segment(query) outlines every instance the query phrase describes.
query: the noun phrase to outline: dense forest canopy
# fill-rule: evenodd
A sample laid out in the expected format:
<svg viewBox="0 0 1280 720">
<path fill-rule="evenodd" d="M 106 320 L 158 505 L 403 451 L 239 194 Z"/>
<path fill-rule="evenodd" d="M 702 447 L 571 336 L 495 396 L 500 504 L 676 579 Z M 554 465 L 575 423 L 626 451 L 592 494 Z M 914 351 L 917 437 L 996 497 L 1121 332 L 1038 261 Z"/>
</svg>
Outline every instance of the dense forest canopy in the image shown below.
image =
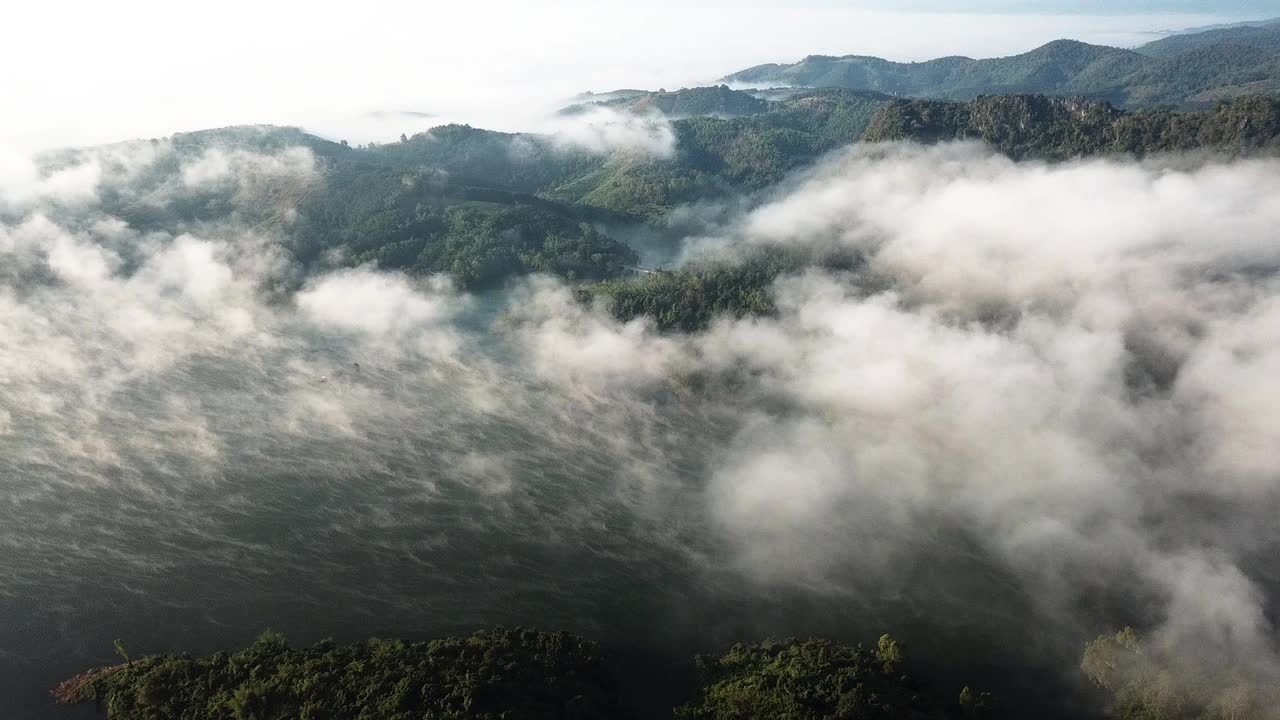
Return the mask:
<svg viewBox="0 0 1280 720">
<path fill-rule="evenodd" d="M 607 720 L 628 718 L 618 699 L 618 681 L 599 646 L 570 634 L 501 629 L 456 638 L 414 643 L 383 639 L 340 646 L 328 641 L 306 648 L 292 648 L 280 633 L 266 632 L 248 649 L 201 658 L 167 655 L 131 659 L 122 641 L 115 644 L 125 663 L 70 678 L 53 691 L 58 702 L 93 704 L 115 720 L 209 720 L 227 718 L 235 720 L 463 720 Z M 934 690 L 906 674 L 907 659 L 901 645 L 885 634 L 872 651 L 821 640 L 737 644 L 720 657 L 697 657 L 697 697 L 673 711 L 679 720 L 725 720 L 772 717 L 799 720 L 919 719 L 980 716 L 992 701 L 964 686 L 948 701 L 934 694 Z"/>
<path fill-rule="evenodd" d="M 469 636 L 414 643 L 377 639 L 340 646 L 328 640 L 306 648 L 292 648 L 281 634 L 268 631 L 246 649 L 199 658 L 182 655 L 131 657 L 125 643 L 116 641 L 122 664 L 92 670 L 65 681 L 52 691 L 58 703 L 94 705 L 115 720 L 229 719 L 240 720 L 427 720 L 503 718 L 507 720 L 605 720 L 629 718 L 619 698 L 619 679 L 601 647 L 574 635 L 519 628 L 475 632 Z M 818 639 L 738 643 L 719 656 L 695 657 L 696 682 L 688 701 L 672 709 L 675 720 L 745 720 L 757 718 L 790 718 L 794 720 L 926 720 L 1023 717 L 1017 708 L 1001 707 L 996 697 L 963 684 L 964 680 L 914 677 L 910 654 L 890 635 L 882 635 L 871 650 Z M 1194 665 L 1142 642 L 1132 628 L 1088 642 L 1081 657 L 1081 673 L 1107 694 L 1113 716 L 1121 720 L 1246 720 L 1266 717 L 1280 697 L 1246 668 L 1224 663 L 1211 676 L 1196 672 Z"/>
<path fill-rule="evenodd" d="M 415 643 L 384 639 L 346 645 L 324 642 L 307 648 L 293 649 L 281 634 L 266 632 L 248 649 L 201 658 L 181 656 L 152 656 L 132 660 L 119 642 L 125 664 L 69 680 L 54 692 L 61 702 L 95 704 L 114 720 L 286 720 L 442 720 L 455 718 L 545 720 L 604 720 L 621 717 L 615 685 L 597 645 L 568 634 L 517 629 L 479 632 L 470 636 Z"/>
</svg>

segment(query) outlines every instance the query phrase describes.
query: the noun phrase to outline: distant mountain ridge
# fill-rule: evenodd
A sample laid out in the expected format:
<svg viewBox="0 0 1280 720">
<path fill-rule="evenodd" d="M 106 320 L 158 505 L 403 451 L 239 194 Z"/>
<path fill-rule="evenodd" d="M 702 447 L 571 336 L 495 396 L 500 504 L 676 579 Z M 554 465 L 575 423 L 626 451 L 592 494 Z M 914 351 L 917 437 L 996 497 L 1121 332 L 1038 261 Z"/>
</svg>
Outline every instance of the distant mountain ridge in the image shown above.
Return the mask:
<svg viewBox="0 0 1280 720">
<path fill-rule="evenodd" d="M 641 113 L 653 112 L 672 117 L 718 116 L 731 117 L 759 114 L 769 110 L 768 101 L 750 93 L 731 89 L 724 85 L 704 87 L 682 88 L 676 91 L 659 90 L 655 92 L 627 90 L 621 90 L 595 95 L 585 94 L 576 98 L 580 102 L 560 110 L 561 115 L 572 115 L 603 107 Z"/>
<path fill-rule="evenodd" d="M 1244 24 L 1218 28 L 1211 28 L 1200 32 L 1172 35 L 1146 44 L 1136 49 L 1140 53 L 1153 57 L 1166 57 L 1197 48 L 1219 44 L 1226 44 L 1253 47 L 1269 50 L 1280 50 L 1280 19 L 1250 24 Z"/>
<path fill-rule="evenodd" d="M 1105 100 L 1120 107 L 1143 108 L 1166 106 L 1188 109 L 1206 107 L 1219 99 L 1244 95 L 1280 92 L 1280 20 L 1260 25 L 1244 25 L 1164 38 L 1132 50 L 1084 43 L 1073 40 L 1057 40 L 1017 56 L 981 59 L 953 56 L 921 62 L 903 63 L 867 56 L 809 56 L 794 64 L 761 64 L 726 76 L 724 82 L 735 84 L 834 87 L 876 91 L 892 95 L 956 100 L 967 100 L 986 94 L 1038 94 L 1076 96 Z"/>
</svg>

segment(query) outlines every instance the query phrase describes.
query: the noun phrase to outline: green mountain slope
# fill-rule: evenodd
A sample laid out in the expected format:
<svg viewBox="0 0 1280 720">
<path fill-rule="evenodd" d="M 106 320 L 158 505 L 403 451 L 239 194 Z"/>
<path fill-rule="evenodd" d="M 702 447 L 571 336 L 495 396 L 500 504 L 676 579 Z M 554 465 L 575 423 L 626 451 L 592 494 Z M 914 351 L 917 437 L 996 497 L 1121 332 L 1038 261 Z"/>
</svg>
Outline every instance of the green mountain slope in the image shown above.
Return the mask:
<svg viewBox="0 0 1280 720">
<path fill-rule="evenodd" d="M 890 98 L 881 94 L 833 89 L 811 90 L 792 94 L 784 101 L 768 101 L 722 87 L 664 93 L 624 97 L 618 107 L 648 113 L 647 103 L 678 94 L 688 98 L 702 98 L 701 113 L 671 123 L 675 139 L 674 153 L 664 157 L 636 151 L 593 153 L 560 143 L 553 136 L 493 132 L 460 125 L 441 126 L 399 142 L 360 151 L 376 162 L 410 172 L 434 171 L 445 173 L 452 183 L 524 193 L 602 213 L 597 219 L 643 219 L 666 213 L 673 206 L 740 190 L 759 189 L 780 179 L 789 171 L 834 148 L 859 140 L 872 117 Z M 733 103 L 750 102 L 755 111 L 741 117 L 724 117 L 722 101 L 729 97 Z M 682 107 L 693 110 L 692 99 Z"/>
<path fill-rule="evenodd" d="M 1137 52 L 1151 57 L 1165 58 L 1203 47 L 1222 44 L 1251 47 L 1265 50 L 1280 51 L 1280 18 L 1259 24 L 1207 30 L 1203 32 L 1176 35 L 1151 42 L 1137 48 Z"/>
<path fill-rule="evenodd" d="M 236 127 L 174 135 L 168 142 L 169 151 L 126 184 L 102 186 L 98 194 L 104 211 L 140 232 L 178 233 L 198 229 L 207 223 L 234 222 L 269 232 L 303 269 L 374 262 L 380 267 L 418 273 L 450 272 L 464 287 L 482 287 L 530 272 L 548 272 L 572 279 L 602 279 L 615 276 L 638 260 L 633 250 L 597 231 L 598 210 L 561 204 L 528 192 L 597 166 L 601 159 L 547 149 L 512 160 L 504 145 L 516 136 L 446 127 L 426 143 L 398 143 L 394 152 L 380 148 L 353 148 L 314 137 L 294 128 Z M 192 183 L 191 171 L 205 163 L 250 163 L 236 177 Z M 295 170 L 257 177 L 251 163 L 269 165 L 295 163 Z M 49 167 L 76 161 L 80 150 L 48 159 Z M 450 169 L 471 169 L 473 178 Z"/>
<path fill-rule="evenodd" d="M 157 158 L 123 185 L 105 184 L 97 191 L 103 210 L 140 233 L 199 232 L 203 225 L 228 221 L 269 232 L 303 271 L 368 263 L 417 274 L 449 273 L 465 288 L 490 286 L 529 272 L 548 272 L 574 281 L 618 278 L 639 260 L 635 251 L 605 233 L 665 218 L 677 206 L 763 191 L 828 152 L 857 141 L 976 139 L 1012 157 L 1054 160 L 1108 153 L 1143 155 L 1163 151 L 1205 149 L 1233 155 L 1280 152 L 1280 98 L 1247 97 L 1204 112 L 1122 111 L 1102 101 L 1031 95 L 982 96 L 967 102 L 894 98 L 873 92 L 826 88 L 798 91 L 758 113 L 741 117 L 698 116 L 670 122 L 674 148 L 662 156 L 626 149 L 595 153 L 567 145 L 553 136 L 494 132 L 457 125 L 443 126 L 396 143 L 358 148 L 323 140 L 293 128 L 239 127 L 174 135 Z M 756 277 L 684 276 L 652 281 L 641 298 L 618 303 L 621 313 L 663 316 L 664 328 L 704 324 L 707 318 L 664 296 L 717 286 L 715 307 L 751 313 L 767 307 L 758 291 L 776 271 Z M 191 182 L 190 171 L 204 163 L 264 162 L 287 167 L 302 147 L 307 173 L 260 173 L 248 165 L 222 180 Z M 80 162 L 85 151 L 64 151 L 44 158 L 47 171 Z M 1195 52 L 1158 62 L 1185 63 Z"/>
<path fill-rule="evenodd" d="M 1150 111 L 1124 111 L 1098 100 L 1030 95 L 985 96 L 966 102 L 896 98 L 885 102 L 869 123 L 863 138 L 867 142 L 906 141 L 929 143 L 956 140 L 979 140 L 1011 158 L 1056 161 L 1107 154 L 1142 156 L 1160 152 L 1206 150 L 1234 156 L 1280 154 L 1280 97 L 1247 97 L 1200 112 Z M 582 302 L 603 302 L 620 321 L 648 316 L 661 331 L 695 331 L 706 328 L 715 318 L 773 314 L 772 287 L 779 277 L 797 274 L 814 265 L 857 273 L 857 257 L 809 257 L 773 248 L 733 261 L 706 260 L 687 264 L 673 271 L 591 284 L 578 290 Z M 860 277 L 872 289 L 881 281 L 874 277 Z"/>
<path fill-rule="evenodd" d="M 1261 49 L 1245 45 L 1216 44 L 1198 47 L 1182 53 L 1161 58 L 1127 76 L 1116 91 L 1121 102 L 1133 106 L 1192 106 L 1204 102 L 1209 98 L 1216 99 L 1254 93 L 1240 92 L 1240 88 L 1252 85 L 1263 93 L 1280 86 L 1280 51 Z"/>
</svg>

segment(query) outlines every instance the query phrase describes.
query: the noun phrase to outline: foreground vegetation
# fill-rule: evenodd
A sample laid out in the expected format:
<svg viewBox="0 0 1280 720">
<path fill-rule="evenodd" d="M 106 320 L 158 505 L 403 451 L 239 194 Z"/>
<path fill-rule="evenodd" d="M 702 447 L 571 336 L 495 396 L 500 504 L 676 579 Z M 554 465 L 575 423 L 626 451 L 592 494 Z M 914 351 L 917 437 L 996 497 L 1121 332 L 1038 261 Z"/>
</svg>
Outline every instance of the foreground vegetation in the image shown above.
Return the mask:
<svg viewBox="0 0 1280 720">
<path fill-rule="evenodd" d="M 95 704 L 113 720 L 286 720 L 385 720 L 518 718 L 523 720 L 600 719 L 620 717 L 616 689 L 597 645 L 568 634 L 521 629 L 480 632 L 470 636 L 414 644 L 382 639 L 342 646 L 327 642 L 295 650 L 279 634 L 266 633 L 247 649 L 200 658 L 166 655 L 149 657 L 65 682 L 54 692 L 58 701 Z"/>
<path fill-rule="evenodd" d="M 112 720 L 301 720 L 628 719 L 610 661 L 596 644 L 567 633 L 498 629 L 457 638 L 414 643 L 380 639 L 340 646 L 328 641 L 305 648 L 292 648 L 280 634 L 267 632 L 246 649 L 198 658 L 168 654 L 132 659 L 120 641 L 116 646 L 125 663 L 84 673 L 61 684 L 52 694 L 59 703 L 94 704 Z M 672 710 L 675 720 L 748 720 L 758 718 L 801 720 L 922 720 L 1022 716 L 1016 708 L 1002 707 L 989 695 L 954 681 L 949 684 L 917 677 L 904 647 L 886 634 L 870 649 L 817 639 L 736 644 L 721 655 L 695 657 L 696 682 L 687 701 Z M 1084 675 L 1106 693 L 1106 714 L 1119 720 L 1262 720 L 1280 705 L 1280 691 L 1246 665 L 1209 658 L 1193 658 L 1142 642 L 1131 628 L 1087 642 L 1080 665 Z"/>
<path fill-rule="evenodd" d="M 70 679 L 53 691 L 58 702 L 94 704 L 113 720 L 288 720 L 432 720 L 461 719 L 546 720 L 565 718 L 583 720 L 628 717 L 620 704 L 617 683 L 597 645 L 572 635 L 519 629 L 478 632 L 472 636 L 417 643 L 377 640 L 343 646 L 327 642 L 295 650 L 279 634 L 267 632 L 247 649 L 200 658 L 166 655 L 131 660 L 121 642 L 116 647 L 127 662 Z M 936 718 L 978 715 L 991 700 L 964 687 L 944 702 L 904 671 L 906 653 L 886 634 L 871 652 L 822 640 L 772 642 L 735 646 L 722 656 L 697 658 L 700 685 L 693 700 L 674 710 L 680 720 L 722 720 L 754 718 L 789 718 L 793 720 L 860 720 L 866 718 Z"/>
<path fill-rule="evenodd" d="M 1260 668 L 1221 659 L 1196 658 L 1143 642 L 1130 627 L 1111 635 L 1104 635 L 1087 644 L 1081 664 L 1082 671 L 1097 685 L 1111 694 L 1110 715 L 1120 720 L 1250 720 L 1256 718 L 1273 718 L 1280 705 L 1280 690 L 1269 682 Z"/>
</svg>

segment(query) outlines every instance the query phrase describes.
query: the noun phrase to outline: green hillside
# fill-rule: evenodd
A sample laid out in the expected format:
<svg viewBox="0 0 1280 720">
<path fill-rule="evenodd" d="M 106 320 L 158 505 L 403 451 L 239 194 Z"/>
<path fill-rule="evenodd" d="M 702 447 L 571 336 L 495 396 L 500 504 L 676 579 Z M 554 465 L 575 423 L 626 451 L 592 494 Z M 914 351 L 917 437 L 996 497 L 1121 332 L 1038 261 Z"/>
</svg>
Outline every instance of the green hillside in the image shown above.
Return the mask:
<svg viewBox="0 0 1280 720">
<path fill-rule="evenodd" d="M 1141 54 L 1158 58 L 1171 57 L 1195 49 L 1213 45 L 1224 44 L 1257 48 L 1265 50 L 1280 51 L 1280 18 L 1256 24 L 1207 30 L 1202 32 L 1175 35 L 1148 43 L 1135 49 Z"/>
<path fill-rule="evenodd" d="M 1060 39 L 1021 55 L 977 60 L 964 57 L 946 57 L 919 63 L 899 63 L 873 57 L 857 56 L 810 56 L 793 65 L 767 65 L 749 69 L 727 76 L 726 81 L 757 84 L 768 83 L 821 87 L 841 87 L 902 95 L 959 98 L 991 93 L 1058 92 L 1078 76 L 1097 64 L 1112 67 L 1142 64 L 1144 57 L 1131 51 Z"/>
<path fill-rule="evenodd" d="M 615 276 L 637 261 L 634 251 L 596 229 L 600 211 L 553 202 L 527 192 L 599 164 L 597 157 L 547 151 L 516 160 L 503 147 L 513 136 L 449 126 L 428 142 L 398 144 L 394 152 L 379 148 L 353 148 L 317 138 L 294 128 L 238 127 L 175 135 L 169 142 L 174 149 L 125 186 L 104 186 L 100 193 L 103 209 L 141 232 L 183 230 L 208 222 L 231 219 L 278 234 L 284 247 L 305 270 L 337 263 L 353 266 L 371 262 L 382 268 L 421 273 L 448 272 L 465 287 L 485 287 L 528 272 L 548 272 L 570 279 L 602 279 Z M 206 157 L 229 158 L 240 152 L 273 159 L 288 158 L 287 148 L 308 148 L 315 162 L 309 174 L 281 174 L 261 180 L 247 193 L 236 182 L 189 183 L 183 171 Z M 471 178 L 449 170 L 470 165 L 476 169 Z M 50 159 L 50 166 L 73 161 L 76 153 Z"/>
<path fill-rule="evenodd" d="M 666 158 L 638 152 L 591 153 L 558 144 L 554 137 L 532 134 L 508 134 L 455 125 L 439 127 L 397 143 L 379 146 L 368 153 L 379 162 L 411 172 L 429 168 L 447 173 L 451 181 L 534 194 L 551 201 L 580 208 L 582 212 L 604 213 L 597 218 L 643 220 L 663 215 L 676 205 L 766 187 L 796 168 L 833 149 L 859 140 L 875 113 L 890 99 L 884 95 L 835 89 L 822 89 L 795 93 L 783 101 L 769 102 L 750 98 L 766 110 L 745 117 L 719 117 L 721 112 L 675 120 L 672 124 L 676 142 L 673 154 Z M 722 89 L 712 88 L 712 97 L 722 96 Z"/>
</svg>

